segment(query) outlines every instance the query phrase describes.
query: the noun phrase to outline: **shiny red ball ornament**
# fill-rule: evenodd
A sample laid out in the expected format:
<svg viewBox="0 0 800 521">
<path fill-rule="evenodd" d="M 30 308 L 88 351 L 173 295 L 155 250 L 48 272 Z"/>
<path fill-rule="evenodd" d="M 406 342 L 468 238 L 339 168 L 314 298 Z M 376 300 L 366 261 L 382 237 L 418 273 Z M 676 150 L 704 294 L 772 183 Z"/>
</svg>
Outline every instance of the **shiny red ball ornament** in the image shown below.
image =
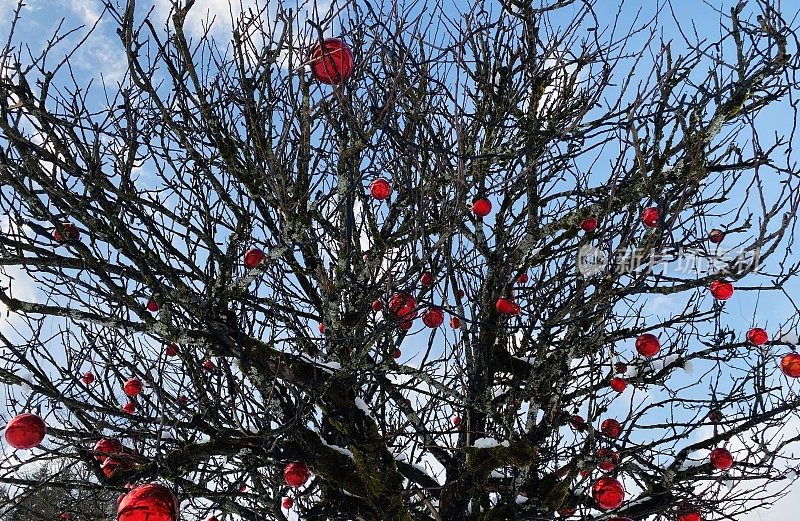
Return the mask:
<svg viewBox="0 0 800 521">
<path fill-rule="evenodd" d="M 247 269 L 252 269 L 256 267 L 262 263 L 266 257 L 265 253 L 261 249 L 253 247 L 245 252 L 244 259 L 244 264 Z"/>
<path fill-rule="evenodd" d="M 612 389 L 618 393 L 623 393 L 627 386 L 627 381 L 623 378 L 619 377 L 615 377 L 611 379 L 610 385 Z"/>
<path fill-rule="evenodd" d="M 394 359 L 398 359 L 401 357 L 402 353 L 400 349 L 396 348 L 393 352 L 393 357 Z"/>
<path fill-rule="evenodd" d="M 723 415 L 721 411 L 717 409 L 712 409 L 712 410 L 708 412 L 707 416 L 706 416 L 709 421 L 714 422 L 718 422 L 722 421 L 723 417 Z"/>
<path fill-rule="evenodd" d="M 68 521 L 72 519 L 72 518 L 71 514 L 64 512 L 60 514 L 60 520 L 64 520 Z"/>
<path fill-rule="evenodd" d="M 380 300 L 374 300 L 371 305 L 371 309 L 376 312 L 381 311 L 382 307 L 382 304 Z"/>
<path fill-rule="evenodd" d="M 589 217 L 591 218 L 584 219 L 581 224 L 581 229 L 585 232 L 589 233 L 595 231 L 597 227 L 598 223 L 597 218 Z"/>
<path fill-rule="evenodd" d="M 756 346 L 760 346 L 768 342 L 769 338 L 768 333 L 764 329 L 756 327 L 749 330 L 747 334 L 747 340 L 751 343 Z"/>
<path fill-rule="evenodd" d="M 433 275 L 429 272 L 424 272 L 420 278 L 420 283 L 424 286 L 431 286 L 433 283 Z"/>
<path fill-rule="evenodd" d="M 781 369 L 783 373 L 789 377 L 794 378 L 800 377 L 800 354 L 793 352 L 787 354 L 782 357 L 780 364 Z"/>
<path fill-rule="evenodd" d="M 436 328 L 442 325 L 444 319 L 444 315 L 443 311 L 439 308 L 435 307 L 431 307 L 423 313 L 422 318 L 423 323 L 429 328 Z"/>
<path fill-rule="evenodd" d="M 608 477 L 604 477 L 595 481 L 592 487 L 592 494 L 594 499 L 600 508 L 604 510 L 610 510 L 618 507 L 623 503 L 625 492 L 623 486 L 618 480 Z"/>
<path fill-rule="evenodd" d="M 653 357 L 660 351 L 660 341 L 655 335 L 648 333 L 637 336 L 635 344 L 636 349 L 639 354 L 646 357 Z"/>
<path fill-rule="evenodd" d="M 185 395 L 180 395 L 178 398 L 178 403 L 183 406 L 187 405 L 188 403 L 188 397 Z"/>
<path fill-rule="evenodd" d="M 461 323 L 460 319 L 454 316 L 450 318 L 449 324 L 452 329 L 457 329 L 460 327 Z"/>
<path fill-rule="evenodd" d="M 397 292 L 389 299 L 388 306 L 389 311 L 398 317 L 408 320 L 415 318 L 417 314 L 416 309 L 417 304 L 414 297 L 406 293 L 401 292 Z"/>
<path fill-rule="evenodd" d="M 165 351 L 167 356 L 169 357 L 173 357 L 177 355 L 177 346 L 174 344 L 170 344 L 166 346 Z"/>
<path fill-rule="evenodd" d="M 135 404 L 131 402 L 127 402 L 123 407 L 123 411 L 127 413 L 128 414 L 132 414 L 135 412 L 136 408 Z"/>
<path fill-rule="evenodd" d="M 311 71 L 316 80 L 322 83 L 332 85 L 338 85 L 346 81 L 353 71 L 354 63 L 354 58 L 351 49 L 341 39 L 335 38 L 326 38 L 321 44 L 317 44 L 312 51 L 310 56 L 311 66 Z"/>
<path fill-rule="evenodd" d="M 309 470 L 305 464 L 298 462 L 288 463 L 283 472 L 284 480 L 288 486 L 295 488 L 299 487 L 305 484 L 310 475 Z"/>
<path fill-rule="evenodd" d="M 80 236 L 80 233 L 76 226 L 68 222 L 63 222 L 62 226 L 66 233 L 66 237 L 57 229 L 53 229 L 52 236 L 53 240 L 60 244 L 64 244 L 70 242 L 79 240 Z"/>
<path fill-rule="evenodd" d="M 586 426 L 586 421 L 582 416 L 578 415 L 572 415 L 569 422 L 572 429 L 576 430 L 581 432 L 585 430 Z"/>
<path fill-rule="evenodd" d="M 618 454 L 614 451 L 610 449 L 606 448 L 602 448 L 597 451 L 597 455 L 598 465 L 603 471 L 610 472 L 617 466 L 619 462 L 619 458 Z"/>
<path fill-rule="evenodd" d="M 82 377 L 82 380 L 84 384 L 89 385 L 93 383 L 95 379 L 94 375 L 90 372 L 86 372 Z"/>
<path fill-rule="evenodd" d="M 689 510 L 687 511 L 679 511 L 677 521 L 702 521 L 702 517 L 699 511 L 695 510 Z"/>
<path fill-rule="evenodd" d="M 726 470 L 730 469 L 733 465 L 734 461 L 732 454 L 728 450 L 724 448 L 714 448 L 710 453 L 710 459 L 712 464 L 716 469 L 721 470 Z"/>
<path fill-rule="evenodd" d="M 293 507 L 294 503 L 293 499 L 288 497 L 284 497 L 282 501 L 282 508 L 288 510 L 289 510 Z"/>
<path fill-rule="evenodd" d="M 389 198 L 392 192 L 392 188 L 390 183 L 386 179 L 382 178 L 378 178 L 371 182 L 370 187 L 370 193 L 373 198 L 377 200 L 384 200 Z"/>
<path fill-rule="evenodd" d="M 733 285 L 725 281 L 719 280 L 711 283 L 709 289 L 713 297 L 718 300 L 725 300 L 729 299 L 732 295 L 734 291 Z"/>
<path fill-rule="evenodd" d="M 324 323 L 319 323 L 318 328 L 318 330 L 320 334 L 324 334 L 325 332 L 325 327 Z"/>
<path fill-rule="evenodd" d="M 465 293 L 462 289 L 458 289 L 456 293 L 458 299 L 463 299 L 465 295 Z"/>
<path fill-rule="evenodd" d="M 486 198 L 479 198 L 474 201 L 472 207 L 472 211 L 476 216 L 481 217 L 485 217 L 490 213 L 492 208 L 492 204 L 490 200 Z"/>
<path fill-rule="evenodd" d="M 529 281 L 529 277 L 527 273 L 520 274 L 517 280 L 518 283 L 523 284 L 527 283 Z"/>
<path fill-rule="evenodd" d="M 156 484 L 146 484 L 133 489 L 124 496 L 118 505 L 117 521 L 177 521 L 179 517 L 179 503 L 174 494 L 166 487 Z"/>
<path fill-rule="evenodd" d="M 218 521 L 218 518 L 216 516 L 212 516 L 206 519 L 208 520 L 205 521 Z"/>
<path fill-rule="evenodd" d="M 614 365 L 614 369 L 617 374 L 623 374 L 627 372 L 628 368 L 627 364 L 623 363 L 617 363 Z"/>
<path fill-rule="evenodd" d="M 453 425 L 458 428 L 461 422 L 460 418 L 457 416 L 452 419 Z"/>
<path fill-rule="evenodd" d="M 105 462 L 109 458 L 115 455 L 124 453 L 124 448 L 120 440 L 113 438 L 103 438 L 98 440 L 94 446 L 95 459 L 101 463 Z"/>
<path fill-rule="evenodd" d="M 496 310 L 500 313 L 506 315 L 514 314 L 515 315 L 520 313 L 520 307 L 511 299 L 503 297 L 504 298 L 499 298 L 496 302 Z"/>
<path fill-rule="evenodd" d="M 601 425 L 601 432 L 606 436 L 610 438 L 615 439 L 619 437 L 622 432 L 622 428 L 621 424 L 617 421 L 609 418 L 603 421 Z"/>
<path fill-rule="evenodd" d="M 136 464 L 130 456 L 123 454 L 106 458 L 101 464 L 101 470 L 106 477 L 111 477 L 117 469 L 124 470 L 132 470 Z"/>
<path fill-rule="evenodd" d="M 9 445 L 17 449 L 29 449 L 38 446 L 43 440 L 47 431 L 46 425 L 43 419 L 37 415 L 30 413 L 23 413 L 12 418 L 8 423 L 5 429 L 5 438 Z"/>
<path fill-rule="evenodd" d="M 153 300 L 149 299 L 146 305 L 146 309 L 151 312 L 157 312 L 160 308 L 159 304 Z"/>
<path fill-rule="evenodd" d="M 143 385 L 141 381 L 135 378 L 131 378 L 124 383 L 123 390 L 126 395 L 130 397 L 134 397 L 141 393 L 143 389 Z"/>
<path fill-rule="evenodd" d="M 562 507 L 557 511 L 558 515 L 562 518 L 566 518 L 570 517 L 575 514 L 576 510 L 575 508 L 571 507 Z"/>
<path fill-rule="evenodd" d="M 710 231 L 708 235 L 708 239 L 711 243 L 715 244 L 719 244 L 725 237 L 725 233 L 721 230 L 715 228 Z"/>
<path fill-rule="evenodd" d="M 209 359 L 205 359 L 202 363 L 202 366 L 204 370 L 209 371 L 209 372 L 214 370 L 215 368 L 213 361 Z"/>
<path fill-rule="evenodd" d="M 644 210 L 641 217 L 643 224 L 647 227 L 651 228 L 655 228 L 658 224 L 660 216 L 658 208 L 651 207 Z"/>
<path fill-rule="evenodd" d="M 413 326 L 413 321 L 411 320 L 404 320 L 402 321 L 401 321 L 398 327 L 403 330 L 407 331 L 411 329 Z"/>
<path fill-rule="evenodd" d="M 586 469 L 581 469 L 583 470 L 580 470 L 579 474 L 581 478 L 587 478 L 591 473 L 590 471 Z"/>
</svg>

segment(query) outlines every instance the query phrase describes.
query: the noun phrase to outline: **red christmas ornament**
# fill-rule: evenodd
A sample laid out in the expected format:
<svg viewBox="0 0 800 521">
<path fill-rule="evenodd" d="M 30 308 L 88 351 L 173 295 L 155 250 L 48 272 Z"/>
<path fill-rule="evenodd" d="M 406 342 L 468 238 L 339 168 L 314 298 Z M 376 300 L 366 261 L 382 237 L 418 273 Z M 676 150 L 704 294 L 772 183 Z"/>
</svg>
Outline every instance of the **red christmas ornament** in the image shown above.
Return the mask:
<svg viewBox="0 0 800 521">
<path fill-rule="evenodd" d="M 337 85 L 345 82 L 352 72 L 354 64 L 354 60 L 352 52 L 348 46 L 341 40 L 337 38 L 325 38 L 321 45 L 318 43 L 312 51 L 310 59 L 311 61 L 311 71 L 316 80 L 322 83 L 333 85 Z"/>
<path fill-rule="evenodd" d="M 43 440 L 47 431 L 46 425 L 42 418 L 37 415 L 30 413 L 23 413 L 12 418 L 8 423 L 5 430 L 5 438 L 9 445 L 17 449 L 29 449 L 38 446 Z"/>
<path fill-rule="evenodd" d="M 126 470 L 131 470 L 135 467 L 135 463 L 132 458 L 124 454 L 106 458 L 101 464 L 101 470 L 106 477 L 111 477 L 117 469 Z"/>
<path fill-rule="evenodd" d="M 582 221 L 581 225 L 581 229 L 585 232 L 589 233 L 595 231 L 597 227 L 598 222 L 596 218 L 591 217 Z"/>
<path fill-rule="evenodd" d="M 614 451 L 610 449 L 606 448 L 602 448 L 597 451 L 597 459 L 599 463 L 599 467 L 603 470 L 607 472 L 612 471 L 616 467 L 619 462 L 619 458 L 618 454 Z"/>
<path fill-rule="evenodd" d="M 601 425 L 601 432 L 606 436 L 610 438 L 615 439 L 619 437 L 622 431 L 622 426 L 618 421 L 609 418 L 603 421 Z"/>
<path fill-rule="evenodd" d="M 208 520 L 205 521 L 218 521 L 218 518 L 216 516 L 212 516 L 206 519 Z"/>
<path fill-rule="evenodd" d="M 93 383 L 95 379 L 94 375 L 90 372 L 86 372 L 82 377 L 82 380 L 84 384 L 89 385 Z"/>
<path fill-rule="evenodd" d="M 707 419 L 712 422 L 718 422 L 722 421 L 723 417 L 722 413 L 720 410 L 716 409 L 712 409 L 707 415 Z"/>
<path fill-rule="evenodd" d="M 460 327 L 461 323 L 460 318 L 454 316 L 450 318 L 450 320 L 449 324 L 452 329 L 457 329 Z"/>
<path fill-rule="evenodd" d="M 141 381 L 135 378 L 131 378 L 124 383 L 123 390 L 126 395 L 130 397 L 134 397 L 138 395 L 143 389 L 143 385 Z"/>
<path fill-rule="evenodd" d="M 733 465 L 734 461 L 732 454 L 728 450 L 724 448 L 714 448 L 710 453 L 710 459 L 712 464 L 716 469 L 721 470 L 726 470 L 730 469 Z"/>
<path fill-rule="evenodd" d="M 398 317 L 409 320 L 415 318 L 417 314 L 416 309 L 416 301 L 414 297 L 406 293 L 401 292 L 397 292 L 389 299 L 388 306 L 389 311 Z"/>
<path fill-rule="evenodd" d="M 373 311 L 377 312 L 381 310 L 382 308 L 382 304 L 380 300 L 376 300 L 372 302 L 371 307 Z"/>
<path fill-rule="evenodd" d="M 424 286 L 431 286 L 433 283 L 433 275 L 429 272 L 424 272 L 420 278 L 420 283 Z"/>
<path fill-rule="evenodd" d="M 520 313 L 520 308 L 512 299 L 503 297 L 504 298 L 499 298 L 496 302 L 496 308 L 497 312 L 507 315 L 512 314 L 516 315 Z"/>
<path fill-rule="evenodd" d="M 611 379 L 610 385 L 613 390 L 619 393 L 623 393 L 627 386 L 627 381 L 623 378 L 619 377 L 615 377 Z"/>
<path fill-rule="evenodd" d="M 595 481 L 592 487 L 592 495 L 599 507 L 604 510 L 610 510 L 618 507 L 623 503 L 625 491 L 621 483 L 616 479 L 608 477 L 604 477 Z"/>
<path fill-rule="evenodd" d="M 158 303 L 151 299 L 147 301 L 146 308 L 146 309 L 151 312 L 157 312 L 160 308 Z"/>
<path fill-rule="evenodd" d="M 204 370 L 209 371 L 209 372 L 215 370 L 215 366 L 211 359 L 206 358 L 202 363 L 202 366 Z"/>
<path fill-rule="evenodd" d="M 128 414 L 132 414 L 135 412 L 136 408 L 135 404 L 131 402 L 127 402 L 123 407 L 123 411 L 127 413 Z"/>
<path fill-rule="evenodd" d="M 460 418 L 457 416 L 452 419 L 453 424 L 455 427 L 459 427 L 460 423 Z"/>
<path fill-rule="evenodd" d="M 713 297 L 718 300 L 725 300 L 729 299 L 732 295 L 734 291 L 733 285 L 725 281 L 719 280 L 711 283 L 709 289 Z"/>
<path fill-rule="evenodd" d="M 651 207 L 644 210 L 641 217 L 643 224 L 647 227 L 651 228 L 655 228 L 658 224 L 659 219 L 660 215 L 658 209 L 654 207 Z"/>
<path fill-rule="evenodd" d="M 255 247 L 248 250 L 247 251 L 244 256 L 244 264 L 247 269 L 252 269 L 256 267 L 262 263 L 266 257 L 265 253 L 260 249 Z"/>
<path fill-rule="evenodd" d="M 800 354 L 794 352 L 786 354 L 781 360 L 780 366 L 783 373 L 789 377 L 794 378 L 800 377 Z"/>
<path fill-rule="evenodd" d="M 304 485 L 309 478 L 310 473 L 306 465 L 299 462 L 294 462 L 289 464 L 285 467 L 284 474 L 284 479 L 287 485 L 294 488 Z"/>
<path fill-rule="evenodd" d="M 325 332 L 325 327 L 324 323 L 319 323 L 318 328 L 319 333 L 324 334 Z"/>
<path fill-rule="evenodd" d="M 243 493 L 243 491 L 244 493 L 247 489 L 246 485 L 243 484 L 239 486 L 239 491 Z"/>
<path fill-rule="evenodd" d="M 64 512 L 60 514 L 60 520 L 71 520 L 72 518 L 71 514 Z"/>
<path fill-rule="evenodd" d="M 387 180 L 383 178 L 378 178 L 371 182 L 370 187 L 370 193 L 374 199 L 379 200 L 384 200 L 390 197 L 392 190 L 391 184 Z"/>
<path fill-rule="evenodd" d="M 146 484 L 133 489 L 124 496 L 118 505 L 118 521 L 177 521 L 179 514 L 179 504 L 177 499 L 171 491 L 165 487 L 157 484 Z"/>
<path fill-rule="evenodd" d="M 576 510 L 575 508 L 571 507 L 561 507 L 557 512 L 561 518 L 566 518 L 570 517 L 575 514 Z"/>
<path fill-rule="evenodd" d="M 591 474 L 589 470 L 585 469 L 581 469 L 583 470 L 580 470 L 579 474 L 581 478 L 587 478 Z"/>
<path fill-rule="evenodd" d="M 456 293 L 458 299 L 462 299 L 465 295 L 465 293 L 462 289 L 458 289 Z"/>
<path fill-rule="evenodd" d="M 178 398 L 178 403 L 183 406 L 187 405 L 188 403 L 188 399 L 186 395 L 180 395 Z"/>
<path fill-rule="evenodd" d="M 615 371 L 615 372 L 619 374 L 623 374 L 627 372 L 628 368 L 627 364 L 623 363 L 617 363 L 614 365 Z"/>
<path fill-rule="evenodd" d="M 294 502 L 292 498 L 286 497 L 282 499 L 282 507 L 287 510 L 291 509 L 293 506 Z"/>
<path fill-rule="evenodd" d="M 166 355 L 170 357 L 173 357 L 177 355 L 177 346 L 174 344 L 168 344 L 166 347 L 165 352 L 166 350 Z"/>
<path fill-rule="evenodd" d="M 479 198 L 474 201 L 472 207 L 472 211 L 476 216 L 481 217 L 485 217 L 490 213 L 492 208 L 492 204 L 490 200 L 486 198 Z"/>
<path fill-rule="evenodd" d="M 439 308 L 435 307 L 430 307 L 422 316 L 422 320 L 425 325 L 430 328 L 436 328 L 442 325 L 444 319 L 444 315 L 443 311 Z"/>
<path fill-rule="evenodd" d="M 112 456 L 124 453 L 124 448 L 121 442 L 115 438 L 103 438 L 98 440 L 94 446 L 95 459 L 101 463 L 104 462 Z"/>
<path fill-rule="evenodd" d="M 646 333 L 637 337 L 635 344 L 636 349 L 639 354 L 646 357 L 653 357 L 660 351 L 660 343 L 658 339 L 654 334 Z"/>
<path fill-rule="evenodd" d="M 702 521 L 702 517 L 699 511 L 695 510 L 689 510 L 685 511 L 679 511 L 678 516 L 678 521 Z"/>
<path fill-rule="evenodd" d="M 53 240 L 60 244 L 64 244 L 69 242 L 76 241 L 80 238 L 80 233 L 76 226 L 68 222 L 63 222 L 62 226 L 66 233 L 66 239 L 59 229 L 53 229 L 52 236 Z"/>
<path fill-rule="evenodd" d="M 413 325 L 413 321 L 411 320 L 404 320 L 399 324 L 399 328 L 407 331 L 411 329 Z"/>
<path fill-rule="evenodd" d="M 573 415 L 570 419 L 570 425 L 573 430 L 576 430 L 581 432 L 585 430 L 586 426 L 586 421 L 582 416 L 578 415 Z"/>
<path fill-rule="evenodd" d="M 394 359 L 398 359 L 400 358 L 402 354 L 400 349 L 399 348 L 395 348 L 395 349 L 393 352 L 393 357 Z"/>
<path fill-rule="evenodd" d="M 764 329 L 755 327 L 749 330 L 747 334 L 747 338 L 749 342 L 756 346 L 760 346 L 766 343 L 769 339 L 768 333 Z"/>
<path fill-rule="evenodd" d="M 721 230 L 715 228 L 710 231 L 708 235 L 708 239 L 711 243 L 715 244 L 719 244 L 725 237 L 725 233 Z"/>
<path fill-rule="evenodd" d="M 527 273 L 522 273 L 524 274 L 519 275 L 518 280 L 517 278 L 518 283 L 523 284 L 527 283 L 529 281 L 529 277 Z"/>
</svg>

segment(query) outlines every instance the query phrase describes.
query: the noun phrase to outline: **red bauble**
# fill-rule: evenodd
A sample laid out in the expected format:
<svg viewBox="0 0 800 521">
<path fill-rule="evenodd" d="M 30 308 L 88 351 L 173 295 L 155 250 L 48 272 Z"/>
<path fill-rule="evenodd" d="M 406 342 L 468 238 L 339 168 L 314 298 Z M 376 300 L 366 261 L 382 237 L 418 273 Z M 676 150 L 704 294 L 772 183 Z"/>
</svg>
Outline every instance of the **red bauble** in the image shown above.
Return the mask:
<svg viewBox="0 0 800 521">
<path fill-rule="evenodd" d="M 450 320 L 449 324 L 451 328 L 456 329 L 460 327 L 461 323 L 460 319 L 457 317 L 453 316 Z"/>
<path fill-rule="evenodd" d="M 796 378 L 800 377 L 800 354 L 793 352 L 787 354 L 781 359 L 780 366 L 783 373 L 788 376 L 792 378 Z"/>
<path fill-rule="evenodd" d="M 146 305 L 146 309 L 151 312 L 157 312 L 160 308 L 159 304 L 153 300 L 149 299 Z"/>
<path fill-rule="evenodd" d="M 615 372 L 619 374 L 622 374 L 627 372 L 628 368 L 627 364 L 623 363 L 616 363 L 614 366 Z"/>
<path fill-rule="evenodd" d="M 257 248 L 251 248 L 245 253 L 244 258 L 244 264 L 247 269 L 252 269 L 256 267 L 262 263 L 266 257 L 265 253 L 261 249 Z"/>
<path fill-rule="evenodd" d="M 716 448 L 711 451 L 710 455 L 710 459 L 712 464 L 716 469 L 721 470 L 727 470 L 732 467 L 734 462 L 732 454 L 728 450 L 724 448 Z"/>
<path fill-rule="evenodd" d="M 142 391 L 143 385 L 141 381 L 135 378 L 132 378 L 124 383 L 123 389 L 125 394 L 130 397 L 134 397 L 138 395 Z"/>
<path fill-rule="evenodd" d="M 38 446 L 43 440 L 46 434 L 47 429 L 45 423 L 42 418 L 37 415 L 30 413 L 23 413 L 12 418 L 7 425 L 5 431 L 5 439 L 11 446 L 17 449 L 29 449 Z"/>
<path fill-rule="evenodd" d="M 654 207 L 651 207 L 644 210 L 641 217 L 643 224 L 647 227 L 651 228 L 655 228 L 658 224 L 659 219 L 660 215 L 658 209 Z"/>
<path fill-rule="evenodd" d="M 605 471 L 608 472 L 612 471 L 617 465 L 619 462 L 619 458 L 618 454 L 614 451 L 610 449 L 606 448 L 602 448 L 597 451 L 597 458 L 600 468 Z"/>
<path fill-rule="evenodd" d="M 157 484 L 146 484 L 133 489 L 124 496 L 118 505 L 118 521 L 177 521 L 179 514 L 179 502 L 173 493 L 165 487 Z"/>
<path fill-rule="evenodd" d="M 324 334 L 325 332 L 325 327 L 324 323 L 319 323 L 318 325 L 318 329 L 319 333 Z"/>
<path fill-rule="evenodd" d="M 397 292 L 389 299 L 388 306 L 389 311 L 398 317 L 408 320 L 415 318 L 417 314 L 416 309 L 416 301 L 414 297 L 406 293 L 401 292 Z"/>
<path fill-rule="evenodd" d="M 462 289 L 458 289 L 456 293 L 458 299 L 462 299 L 465 295 L 465 293 Z"/>
<path fill-rule="evenodd" d="M 607 437 L 615 439 L 619 437 L 622 431 L 622 426 L 618 421 L 609 418 L 603 421 L 601 425 L 601 432 Z"/>
<path fill-rule="evenodd" d="M 372 302 L 371 307 L 373 311 L 377 312 L 381 310 L 382 308 L 382 304 L 380 300 L 376 300 Z"/>
<path fill-rule="evenodd" d="M 529 277 L 526 273 L 522 273 L 517 279 L 518 283 L 523 284 L 527 283 L 529 281 Z"/>
<path fill-rule="evenodd" d="M 209 372 L 214 370 L 215 366 L 211 359 L 206 359 L 202 362 L 202 366 L 204 370 L 209 371 Z"/>
<path fill-rule="evenodd" d="M 425 325 L 430 328 L 436 328 L 442 325 L 444 319 L 444 315 L 443 311 L 439 308 L 435 307 L 430 307 L 422 316 L 422 320 Z"/>
<path fill-rule="evenodd" d="M 599 507 L 604 510 L 610 510 L 618 507 L 623 503 L 625 492 L 623 486 L 618 480 L 608 477 L 604 477 L 595 481 L 592 487 L 592 495 Z"/>
<path fill-rule="evenodd" d="M 166 351 L 166 355 L 170 357 L 173 357 L 177 355 L 177 346 L 174 344 L 169 344 L 168 346 L 167 344 L 165 351 Z"/>
<path fill-rule="evenodd" d="M 709 289 L 713 297 L 718 300 L 725 300 L 729 299 L 732 295 L 734 291 L 733 285 L 725 281 L 719 280 L 711 283 Z"/>
<path fill-rule="evenodd" d="M 474 201 L 472 207 L 472 211 L 476 216 L 481 217 L 485 217 L 490 213 L 492 208 L 492 204 L 490 200 L 486 198 L 479 198 Z"/>
<path fill-rule="evenodd" d="M 766 343 L 769 339 L 768 333 L 764 329 L 755 327 L 757 328 L 752 328 L 748 331 L 747 336 L 748 341 L 754 345 L 760 346 Z"/>
<path fill-rule="evenodd" d="M 709 421 L 714 422 L 718 422 L 722 421 L 723 417 L 722 413 L 720 410 L 716 409 L 712 409 L 712 410 L 708 412 L 707 416 L 706 416 Z"/>
<path fill-rule="evenodd" d="M 702 517 L 699 511 L 695 510 L 690 510 L 686 511 L 679 511 L 677 521 L 702 521 Z"/>
<path fill-rule="evenodd" d="M 106 477 L 111 477 L 117 469 L 126 470 L 131 470 L 135 467 L 135 463 L 131 457 L 123 454 L 118 457 L 114 456 L 106 458 L 101 464 L 101 470 Z"/>
<path fill-rule="evenodd" d="M 136 408 L 135 404 L 131 402 L 127 402 L 123 407 L 123 411 L 127 413 L 128 414 L 132 414 L 135 412 Z"/>
<path fill-rule="evenodd" d="M 354 60 L 352 52 L 348 46 L 341 40 L 337 38 L 325 38 L 321 45 L 318 43 L 312 51 L 310 59 L 311 61 L 311 71 L 316 80 L 322 83 L 333 85 L 337 85 L 342 83 L 349 77 L 353 70 Z"/>
<path fill-rule="evenodd" d="M 62 225 L 66 233 L 66 239 L 59 229 L 54 229 L 52 233 L 52 238 L 60 244 L 64 244 L 73 241 L 77 241 L 80 237 L 80 233 L 76 226 L 68 222 L 62 223 Z"/>
<path fill-rule="evenodd" d="M 566 518 L 570 517 L 575 514 L 576 510 L 575 508 L 571 507 L 561 507 L 557 512 L 561 518 Z"/>
<path fill-rule="evenodd" d="M 715 244 L 719 244 L 725 237 L 725 233 L 721 230 L 715 228 L 710 231 L 708 235 L 708 239 L 711 243 Z"/>
<path fill-rule="evenodd" d="M 581 228 L 583 231 L 588 233 L 596 230 L 598 222 L 596 218 L 591 217 L 582 221 Z"/>
<path fill-rule="evenodd" d="M 499 313 L 508 315 L 511 314 L 519 314 L 520 308 L 512 299 L 506 298 L 499 298 L 496 302 L 496 309 Z"/>
<path fill-rule="evenodd" d="M 370 195 L 377 200 L 384 200 L 390 197 L 392 190 L 391 184 L 387 180 L 382 178 L 378 178 L 370 183 Z"/>
<path fill-rule="evenodd" d="M 187 405 L 188 403 L 188 397 L 185 395 L 180 395 L 178 398 L 178 403 L 183 406 Z"/>
<path fill-rule="evenodd" d="M 660 343 L 658 339 L 654 334 L 646 333 L 637 337 L 635 344 L 636 349 L 639 354 L 646 357 L 653 357 L 660 351 Z"/>
<path fill-rule="evenodd" d="M 455 427 L 459 427 L 460 423 L 460 418 L 457 416 L 452 419 L 453 424 Z"/>
<path fill-rule="evenodd" d="M 402 354 L 400 349 L 396 348 L 393 352 L 393 357 L 394 359 L 398 359 L 400 358 Z"/>
<path fill-rule="evenodd" d="M 93 383 L 95 379 L 94 375 L 90 372 L 86 372 L 82 377 L 82 380 L 84 384 L 89 385 Z"/>
<path fill-rule="evenodd" d="M 581 431 L 585 430 L 586 426 L 586 421 L 582 416 L 578 415 L 573 415 L 570 419 L 570 425 L 574 430 Z"/>
<path fill-rule="evenodd" d="M 215 516 L 211 516 L 205 521 L 218 521 L 218 518 Z"/>
<path fill-rule="evenodd" d="M 429 272 L 425 272 L 421 275 L 420 279 L 420 283 L 424 286 L 431 286 L 433 283 L 433 275 Z"/>
<path fill-rule="evenodd" d="M 71 514 L 64 512 L 60 514 L 60 520 L 64 520 L 68 521 L 72 519 L 72 518 Z"/>
<path fill-rule="evenodd" d="M 293 506 L 294 502 L 292 498 L 287 497 L 282 499 L 282 508 L 286 509 L 287 510 L 291 509 Z"/>
<path fill-rule="evenodd" d="M 407 331 L 411 329 L 413 325 L 413 320 L 404 320 L 400 322 L 399 327 L 400 329 L 405 330 Z"/>
<path fill-rule="evenodd" d="M 590 476 L 591 472 L 590 471 L 586 469 L 581 469 L 583 470 L 580 470 L 579 474 L 581 478 L 585 478 L 589 476 Z"/>
<path fill-rule="evenodd" d="M 283 473 L 286 484 L 291 487 L 296 488 L 304 485 L 309 478 L 310 475 L 309 470 L 305 464 L 297 462 L 294 462 L 287 465 Z"/>
<path fill-rule="evenodd" d="M 95 458 L 101 463 L 105 462 L 111 456 L 124 453 L 124 449 L 122 444 L 117 438 L 102 438 L 94 445 Z"/>
<path fill-rule="evenodd" d="M 623 393 L 627 386 L 627 381 L 623 378 L 619 377 L 615 377 L 611 379 L 610 385 L 613 390 L 619 393 Z"/>
</svg>

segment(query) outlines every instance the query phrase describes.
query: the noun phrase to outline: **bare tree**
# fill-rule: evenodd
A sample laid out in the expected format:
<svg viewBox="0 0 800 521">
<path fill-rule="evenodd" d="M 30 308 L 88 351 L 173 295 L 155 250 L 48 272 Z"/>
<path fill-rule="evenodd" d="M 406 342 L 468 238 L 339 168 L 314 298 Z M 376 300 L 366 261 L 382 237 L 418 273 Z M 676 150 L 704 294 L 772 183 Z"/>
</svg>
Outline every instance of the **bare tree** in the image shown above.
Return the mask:
<svg viewBox="0 0 800 521">
<path fill-rule="evenodd" d="M 49 427 L 39 448 L 4 452 L 0 476 L 18 502 L 42 486 L 123 492 L 126 483 L 160 482 L 175 490 L 186 519 L 288 519 L 281 500 L 288 496 L 301 519 L 416 520 L 597 519 L 732 519 L 773 502 L 790 486 L 798 430 L 780 427 L 797 419 L 800 400 L 778 365 L 796 341 L 797 319 L 769 327 L 768 338 L 729 312 L 734 303 L 762 294 L 759 306 L 797 308 L 786 288 L 799 269 L 792 251 L 800 189 L 793 154 L 794 126 L 776 134 L 765 127 L 775 110 L 796 115 L 798 61 L 795 17 L 773 0 L 734 3 L 712 27 L 685 27 L 667 39 L 662 27 L 678 20 L 670 2 L 659 2 L 652 16 L 633 16 L 639 6 L 587 0 L 458 4 L 353 2 L 329 7 L 262 2 L 234 14 L 229 42 L 209 30 L 191 37 L 185 24 L 195 1 L 174 1 L 166 19 L 132 1 L 100 3 L 103 23 L 115 25 L 125 77 L 99 87 L 72 74 L 68 36 L 81 35 L 78 49 L 100 29 L 60 30 L 39 53 L 17 39 L 21 1 L 5 45 L 0 83 L 0 205 L 8 223 L 0 238 L 0 300 L 9 313 L 0 334 L 0 379 L 6 386 L 8 415 L 36 412 Z M 313 52 L 330 36 L 340 37 L 353 51 L 353 73 L 326 84 L 310 73 Z M 26 464 L 66 458 L 91 474 L 84 481 L 23 473 Z M 592 495 L 605 476 L 627 489 L 621 506 Z M 96 441 L 119 438 L 127 464 L 108 465 Z M 284 470 L 295 461 L 308 466 L 313 476 L 298 489 L 285 485 Z M 142 393 L 122 394 L 129 378 L 145 383 Z M 669 303 L 666 313 L 649 306 L 656 298 Z M 688 256 L 704 265 L 686 270 Z"/>
</svg>

